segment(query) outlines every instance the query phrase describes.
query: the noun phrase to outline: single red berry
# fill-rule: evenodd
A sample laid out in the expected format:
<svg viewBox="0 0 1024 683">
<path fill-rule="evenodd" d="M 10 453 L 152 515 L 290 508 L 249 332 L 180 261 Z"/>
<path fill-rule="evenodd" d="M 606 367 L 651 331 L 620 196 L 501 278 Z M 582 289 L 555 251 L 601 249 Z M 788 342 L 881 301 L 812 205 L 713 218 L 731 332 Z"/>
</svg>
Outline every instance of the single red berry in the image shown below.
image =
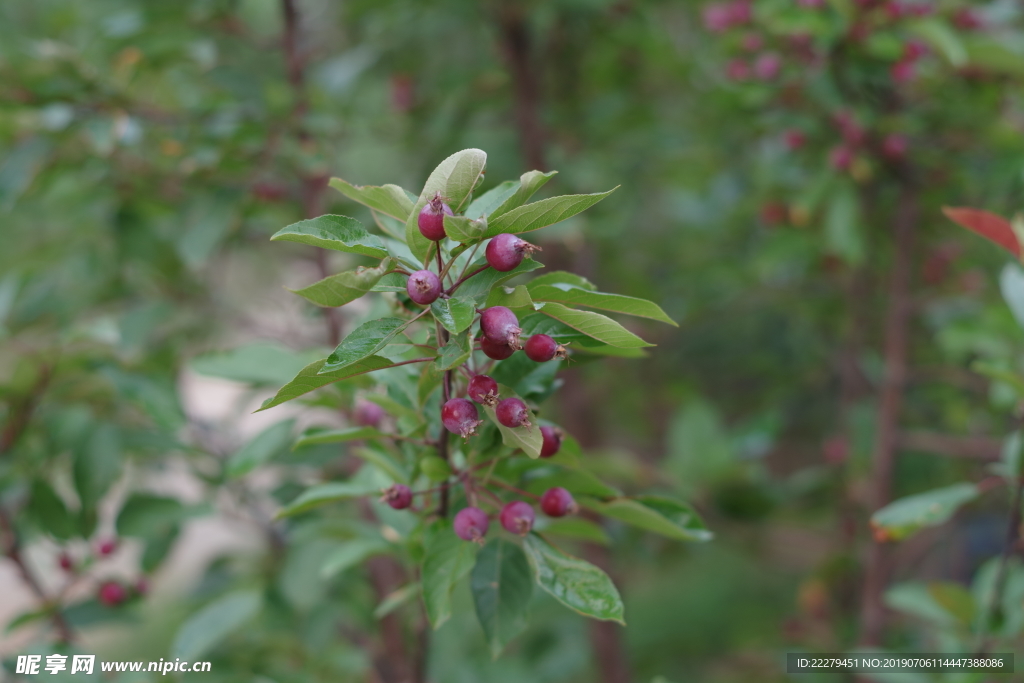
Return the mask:
<svg viewBox="0 0 1024 683">
<path fill-rule="evenodd" d="M 471 399 L 477 403 L 490 406 L 496 405 L 498 401 L 498 385 L 496 381 L 487 375 L 477 374 L 472 377 L 468 385 L 468 394 Z"/>
<path fill-rule="evenodd" d="M 495 344 L 506 344 L 514 349 L 520 349 L 519 335 L 522 331 L 518 324 L 518 319 L 509 308 L 501 306 L 494 306 L 484 310 L 481 315 L 480 322 L 481 330 L 485 338 Z"/>
<path fill-rule="evenodd" d="M 743 50 L 750 52 L 755 52 L 763 47 L 763 39 L 756 33 L 751 32 L 744 35 L 741 43 Z"/>
<path fill-rule="evenodd" d="M 463 540 L 481 543 L 488 530 L 489 524 L 487 515 L 481 509 L 474 507 L 466 507 L 458 512 L 454 517 L 453 527 L 457 536 Z"/>
<path fill-rule="evenodd" d="M 535 514 L 533 508 L 527 503 L 523 501 L 514 501 L 505 505 L 500 514 L 500 521 L 503 526 L 508 532 L 524 536 L 529 533 L 532 528 L 535 518 Z"/>
<path fill-rule="evenodd" d="M 559 344 L 550 336 L 543 334 L 535 334 L 528 339 L 524 347 L 525 354 L 532 360 L 536 362 L 544 362 L 549 361 L 555 358 L 562 359 L 566 358 L 566 351 L 565 347 Z"/>
<path fill-rule="evenodd" d="M 100 585 L 97 596 L 99 601 L 105 605 L 111 607 L 115 606 L 123 602 L 127 596 L 124 587 L 119 583 L 115 581 L 107 581 Z"/>
<path fill-rule="evenodd" d="M 422 305 L 429 305 L 437 299 L 441 292 L 441 284 L 440 280 L 436 274 L 428 270 L 421 270 L 413 273 L 409 276 L 406 287 L 409 297 L 415 302 Z"/>
<path fill-rule="evenodd" d="M 496 416 L 499 422 L 506 427 L 513 428 L 522 426 L 529 427 L 531 424 L 529 420 L 529 411 L 525 403 L 517 397 L 510 397 L 499 402 L 496 408 Z"/>
<path fill-rule="evenodd" d="M 118 546 L 116 539 L 107 539 L 100 542 L 97 547 L 97 552 L 102 556 L 108 556 L 114 553 Z"/>
<path fill-rule="evenodd" d="M 886 136 L 882 144 L 882 150 L 884 155 L 888 158 L 894 160 L 902 159 L 906 155 L 908 148 L 908 140 L 902 135 L 893 133 Z"/>
<path fill-rule="evenodd" d="M 542 426 L 540 429 L 543 439 L 540 457 L 545 458 L 551 457 L 559 451 L 561 446 L 563 434 L 561 430 L 555 427 L 547 426 Z"/>
<path fill-rule="evenodd" d="M 59 556 L 58 561 L 60 567 L 65 571 L 72 571 L 74 564 L 69 554 L 63 551 Z"/>
<path fill-rule="evenodd" d="M 903 51 L 903 60 L 912 62 L 926 55 L 928 51 L 927 45 L 919 40 L 909 40 L 904 44 Z"/>
<path fill-rule="evenodd" d="M 510 346 L 506 343 L 493 343 L 484 336 L 481 340 L 481 350 L 490 358 L 497 360 L 504 360 L 512 356 L 517 349 Z"/>
<path fill-rule="evenodd" d="M 768 202 L 761 207 L 760 214 L 761 221 L 768 226 L 773 227 L 784 223 L 788 217 L 788 206 L 779 202 Z"/>
<path fill-rule="evenodd" d="M 732 24 L 732 11 L 730 7 L 727 3 L 713 3 L 706 6 L 703 11 L 703 17 L 705 28 L 714 33 L 720 33 L 729 29 Z"/>
<path fill-rule="evenodd" d="M 140 577 L 136 582 L 134 587 L 135 591 L 138 595 L 146 595 L 149 590 L 149 586 L 148 582 L 144 577 Z"/>
<path fill-rule="evenodd" d="M 497 271 L 506 272 L 513 270 L 522 262 L 525 256 L 535 251 L 540 251 L 541 248 L 527 242 L 513 234 L 503 233 L 491 239 L 486 248 L 485 253 L 488 264 Z"/>
<path fill-rule="evenodd" d="M 440 241 L 446 237 L 443 221 L 445 215 L 454 215 L 451 209 L 441 198 L 440 193 L 436 193 L 434 197 L 424 206 L 418 217 L 418 228 L 422 235 L 432 241 Z"/>
<path fill-rule="evenodd" d="M 913 62 L 902 60 L 893 65 L 890 70 L 890 75 L 894 82 L 901 84 L 909 82 L 914 79 L 916 71 Z"/>
<path fill-rule="evenodd" d="M 578 511 L 578 507 L 570 492 L 561 487 L 555 487 L 548 490 L 543 494 L 540 504 L 541 508 L 548 516 L 555 517 L 560 517 L 570 514 L 574 514 Z"/>
<path fill-rule="evenodd" d="M 848 169 L 852 163 L 853 159 L 853 152 L 847 145 L 840 145 L 833 148 L 829 154 L 829 161 L 833 168 L 837 170 L 843 171 Z"/>
<path fill-rule="evenodd" d="M 730 15 L 731 23 L 735 25 L 741 25 L 752 21 L 752 9 L 750 0 L 735 0 L 728 5 Z"/>
<path fill-rule="evenodd" d="M 984 24 L 982 20 L 975 11 L 969 8 L 961 8 L 954 13 L 953 17 L 953 21 L 956 27 L 965 30 L 976 30 L 982 28 Z"/>
<path fill-rule="evenodd" d="M 356 405 L 353 412 L 353 418 L 356 423 L 362 426 L 377 427 L 383 418 L 385 413 L 384 409 L 379 405 L 370 401 L 360 400 Z"/>
<path fill-rule="evenodd" d="M 463 437 L 467 438 L 475 433 L 476 427 L 483 423 L 478 418 L 478 410 L 472 402 L 463 398 L 453 398 L 446 402 L 442 408 L 442 421 L 446 429 Z"/>
<path fill-rule="evenodd" d="M 386 503 L 391 507 L 398 510 L 405 509 L 411 505 L 413 496 L 409 487 L 403 484 L 394 484 L 383 492 L 382 501 Z"/>
<path fill-rule="evenodd" d="M 734 59 L 729 62 L 726 67 L 726 76 L 729 80 L 736 81 L 744 81 L 750 78 L 750 68 L 748 64 L 742 60 Z"/>
<path fill-rule="evenodd" d="M 783 137 L 784 142 L 790 150 L 794 151 L 802 147 L 806 141 L 805 135 L 800 130 L 791 129 L 784 132 Z"/>
<path fill-rule="evenodd" d="M 782 59 L 778 54 L 770 52 L 759 55 L 753 66 L 754 73 L 758 79 L 765 81 L 770 81 L 776 79 L 780 72 L 782 67 Z"/>
</svg>

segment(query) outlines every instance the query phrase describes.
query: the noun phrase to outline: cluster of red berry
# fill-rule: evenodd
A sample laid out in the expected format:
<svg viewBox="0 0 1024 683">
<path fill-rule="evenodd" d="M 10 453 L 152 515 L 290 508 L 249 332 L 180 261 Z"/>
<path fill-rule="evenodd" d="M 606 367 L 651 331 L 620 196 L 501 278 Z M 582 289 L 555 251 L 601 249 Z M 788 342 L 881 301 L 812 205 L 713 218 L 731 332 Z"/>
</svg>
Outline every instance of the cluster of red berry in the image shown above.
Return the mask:
<svg viewBox="0 0 1024 683">
<path fill-rule="evenodd" d="M 148 584 L 144 578 L 139 578 L 132 586 L 117 580 L 109 579 L 100 582 L 96 592 L 96 599 L 102 604 L 108 607 L 114 607 L 119 605 L 134 596 L 144 595 L 148 590 Z M 85 571 L 95 559 L 113 556 L 119 546 L 117 539 L 107 538 L 96 543 L 95 552 L 83 562 L 76 562 L 67 550 L 60 553 L 57 560 L 61 569 L 77 579 L 85 575 Z"/>
<path fill-rule="evenodd" d="M 472 436 L 482 421 L 476 404 L 493 407 L 499 424 L 509 428 L 531 427 L 528 406 L 518 397 L 499 398 L 499 384 L 486 374 L 475 374 L 467 381 L 466 392 L 469 398 L 452 397 L 443 404 L 441 414 L 444 429 L 464 438 Z M 521 349 L 534 362 L 545 362 L 568 357 L 566 349 L 548 334 L 534 334 L 522 342 L 522 329 L 514 312 L 504 306 L 493 306 L 479 311 L 480 351 L 493 360 L 505 360 Z M 485 254 L 488 266 L 499 272 L 510 272 L 520 265 L 525 257 L 541 249 L 512 234 L 502 233 L 488 241 Z M 454 214 L 440 194 L 436 194 L 423 208 L 416 219 L 420 233 L 429 240 L 439 242 L 447 237 L 443 219 Z M 451 293 L 442 291 L 440 274 L 426 269 L 410 273 L 405 288 L 411 300 L 420 305 L 428 305 Z M 470 506 L 461 510 L 454 518 L 454 531 L 461 539 L 479 542 L 487 533 L 489 522 L 487 514 L 478 507 Z M 505 505 L 498 516 L 502 526 L 511 533 L 525 535 L 532 529 L 535 516 L 532 505 L 518 499 Z M 560 517 L 577 512 L 578 507 L 569 491 L 560 487 L 548 489 L 540 498 L 541 509 L 550 517 Z M 415 495 L 407 485 L 395 484 L 385 491 L 382 500 L 395 509 L 409 509 Z M 547 458 L 556 454 L 561 448 L 562 432 L 554 427 L 543 426 L 539 428 L 543 440 L 540 457 Z M 356 418 L 373 421 L 373 417 Z"/>
</svg>

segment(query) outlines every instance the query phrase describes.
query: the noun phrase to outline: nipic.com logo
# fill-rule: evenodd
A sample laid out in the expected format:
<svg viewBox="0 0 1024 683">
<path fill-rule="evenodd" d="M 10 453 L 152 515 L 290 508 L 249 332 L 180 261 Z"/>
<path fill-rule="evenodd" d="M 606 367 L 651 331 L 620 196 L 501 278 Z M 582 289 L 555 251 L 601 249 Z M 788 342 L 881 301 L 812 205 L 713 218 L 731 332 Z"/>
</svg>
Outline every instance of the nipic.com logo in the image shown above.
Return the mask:
<svg viewBox="0 0 1024 683">
<path fill-rule="evenodd" d="M 57 674 L 63 673 L 92 675 L 96 667 L 97 655 L 67 655 L 57 654 L 45 655 L 17 655 L 15 673 L 21 675 Z M 179 660 L 162 660 L 156 661 L 99 661 L 99 670 L 103 672 L 151 672 L 163 675 L 173 672 L 211 672 L 211 662 L 190 662 Z"/>
</svg>

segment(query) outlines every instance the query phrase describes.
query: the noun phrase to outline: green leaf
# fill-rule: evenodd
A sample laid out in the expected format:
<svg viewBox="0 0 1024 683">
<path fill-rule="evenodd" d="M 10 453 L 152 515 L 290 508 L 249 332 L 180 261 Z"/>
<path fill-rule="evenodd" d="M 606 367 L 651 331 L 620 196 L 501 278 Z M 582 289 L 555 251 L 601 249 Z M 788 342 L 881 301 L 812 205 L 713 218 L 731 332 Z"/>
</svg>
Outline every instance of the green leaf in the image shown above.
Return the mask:
<svg viewBox="0 0 1024 683">
<path fill-rule="evenodd" d="M 939 52 L 943 54 L 953 67 L 960 68 L 966 65 L 968 61 L 968 52 L 958 34 L 946 21 L 934 17 L 931 17 L 911 22 L 908 28 L 929 43 Z"/>
<path fill-rule="evenodd" d="M 617 498 L 607 501 L 601 501 L 590 498 L 581 498 L 579 502 L 581 506 L 606 516 L 618 519 L 627 523 L 677 540 L 688 541 L 708 541 L 713 537 L 691 506 L 685 503 L 671 499 L 654 496 L 639 496 L 635 498 Z"/>
<path fill-rule="evenodd" d="M 522 206 L 545 184 L 555 175 L 558 171 L 544 172 L 534 170 L 522 174 L 516 191 L 510 196 L 503 200 L 501 204 L 487 213 L 489 219 L 495 219 L 509 212 Z"/>
<path fill-rule="evenodd" d="M 431 312 L 435 319 L 446 329 L 453 334 L 458 334 L 467 329 L 472 323 L 476 314 L 476 307 L 473 302 L 462 298 L 453 297 L 445 299 L 437 299 L 431 305 Z"/>
<path fill-rule="evenodd" d="M 182 520 L 185 514 L 185 507 L 176 499 L 141 493 L 136 493 L 131 495 L 122 507 L 118 514 L 115 527 L 119 536 L 144 538 L 155 537 L 168 533 Z"/>
<path fill-rule="evenodd" d="M 491 290 L 495 287 L 519 275 L 544 267 L 543 264 L 537 262 L 530 258 L 525 258 L 514 270 L 506 272 L 499 272 L 490 267 L 464 282 L 457 291 L 460 299 L 467 300 L 475 300 L 478 304 L 485 301 Z M 469 266 L 468 273 L 487 264 L 486 259 L 482 258 Z"/>
<path fill-rule="evenodd" d="M 73 466 L 74 483 L 83 507 L 91 508 L 99 502 L 113 483 L 123 475 L 121 436 L 117 427 L 109 423 L 101 423 L 92 432 L 85 444 L 75 455 Z"/>
<path fill-rule="evenodd" d="M 592 291 L 596 291 L 596 286 L 585 278 L 574 273 L 563 271 L 553 271 L 538 276 L 532 279 L 527 285 L 530 290 L 534 287 L 556 285 L 567 285 L 578 288 Z"/>
<path fill-rule="evenodd" d="M 824 233 L 826 249 L 851 264 L 856 265 L 862 263 L 865 256 L 865 248 L 860 205 L 856 190 L 851 184 L 845 183 L 832 193 L 831 199 L 827 207 L 824 220 Z"/>
<path fill-rule="evenodd" d="M 472 343 L 469 337 L 469 331 L 467 328 L 463 333 L 451 336 L 446 344 L 441 348 L 438 356 L 434 363 L 435 369 L 439 371 L 446 371 L 456 367 L 466 362 L 470 356 L 472 351 Z"/>
<path fill-rule="evenodd" d="M 485 304 L 485 307 L 502 306 L 512 309 L 521 308 L 530 308 L 532 313 L 533 302 L 530 293 L 525 285 L 520 285 L 514 288 L 499 286 L 492 289 Z"/>
<path fill-rule="evenodd" d="M 568 555 L 553 547 L 543 538 L 535 534 L 530 534 L 524 540 L 523 546 L 538 584 L 560 602 L 578 613 L 600 620 L 609 620 L 624 624 L 624 606 L 616 588 L 606 573 L 599 568 L 581 559 Z"/>
<path fill-rule="evenodd" d="M 534 305 L 540 312 L 592 338 L 614 347 L 631 349 L 654 346 L 629 331 L 615 321 L 601 314 L 569 308 L 561 304 L 553 302 L 549 302 Z"/>
<path fill-rule="evenodd" d="M 480 241 L 487 229 L 487 223 L 486 219 L 473 220 L 463 216 L 444 216 L 444 222 L 445 232 L 448 237 L 454 241 L 466 244 L 473 244 Z"/>
<path fill-rule="evenodd" d="M 318 375 L 324 375 L 342 370 L 354 364 L 369 358 L 381 350 L 395 337 L 411 324 L 411 320 L 389 317 L 369 321 L 361 325 L 349 334 L 338 346 L 327 359 L 319 371 Z"/>
<path fill-rule="evenodd" d="M 578 517 L 567 517 L 548 521 L 542 529 L 537 529 L 547 535 L 555 535 L 587 541 L 604 545 L 611 545 L 611 539 L 601 526 L 592 521 Z"/>
<path fill-rule="evenodd" d="M 383 434 L 373 427 L 365 426 L 331 430 L 323 429 L 312 429 L 305 431 L 292 446 L 292 450 L 314 445 L 348 442 L 349 441 L 367 439 L 383 436 Z"/>
<path fill-rule="evenodd" d="M 477 617 L 483 628 L 492 656 L 497 658 L 506 645 L 527 627 L 528 604 L 532 594 L 532 579 L 529 565 L 525 556 L 518 546 L 503 539 L 498 539 L 487 544 L 479 554 L 471 575 L 471 586 Z"/>
<path fill-rule="evenodd" d="M 518 207 L 499 216 L 490 218 L 485 237 L 492 237 L 504 233 L 523 233 L 539 229 L 554 224 L 578 214 L 608 196 L 617 188 L 603 193 L 580 195 L 573 195 L 554 197 Z"/>
<path fill-rule="evenodd" d="M 477 219 L 488 216 L 504 202 L 517 193 L 520 187 L 520 181 L 504 181 L 483 194 L 473 199 L 466 211 L 465 216 L 470 219 Z"/>
<path fill-rule="evenodd" d="M 177 632 L 171 651 L 171 657 L 193 660 L 210 651 L 233 632 L 252 621 L 262 608 L 262 597 L 259 592 L 252 590 L 240 590 L 226 595 L 208 604 L 185 621 Z"/>
<path fill-rule="evenodd" d="M 331 178 L 329 185 L 351 199 L 374 210 L 402 221 L 406 221 L 413 209 L 413 202 L 405 190 L 394 184 L 389 184 L 382 186 L 355 186 L 340 178 Z"/>
<path fill-rule="evenodd" d="M 319 374 L 327 359 L 318 360 L 306 366 L 290 381 L 286 384 L 272 397 L 266 400 L 256 412 L 271 408 L 296 398 L 328 384 L 362 374 L 396 366 L 398 362 L 378 356 L 371 356 L 358 362 L 331 373 Z"/>
<path fill-rule="evenodd" d="M 302 221 L 283 228 L 271 237 L 271 241 L 289 241 L 342 252 L 360 254 L 377 258 L 388 257 L 388 252 L 380 238 L 367 232 L 359 221 L 345 216 L 337 215 L 324 215 L 319 217 Z"/>
<path fill-rule="evenodd" d="M 373 614 L 375 618 L 380 619 L 411 601 L 420 595 L 422 588 L 420 582 L 411 582 L 387 595 L 380 603 L 375 610 Z"/>
<path fill-rule="evenodd" d="M 339 307 L 359 298 L 369 291 L 378 283 L 385 272 L 391 268 L 392 262 L 389 257 L 384 259 L 378 267 L 368 268 L 360 267 L 353 271 L 341 272 L 323 279 L 307 287 L 297 290 L 289 290 L 319 306 L 328 307 Z"/>
<path fill-rule="evenodd" d="M 538 285 L 533 281 L 527 286 L 534 301 L 558 302 L 567 305 L 581 306 L 652 319 L 679 327 L 656 303 L 641 299 L 622 295 L 597 292 L 567 284 Z"/>
<path fill-rule="evenodd" d="M 379 292 L 407 292 L 406 288 L 407 276 L 400 273 L 391 273 L 384 276 L 372 287 L 370 291 Z"/>
<path fill-rule="evenodd" d="M 347 482 L 332 482 L 315 485 L 309 488 L 276 514 L 276 518 L 282 518 L 292 516 L 326 504 L 380 493 L 380 488 L 367 482 L 359 481 L 351 481 Z"/>
<path fill-rule="evenodd" d="M 384 474 L 392 479 L 396 482 L 404 483 L 408 483 L 408 474 L 403 466 L 396 462 L 390 454 L 380 448 L 367 446 L 362 448 L 355 448 L 350 453 L 373 465 Z"/>
<path fill-rule="evenodd" d="M 327 557 L 320 570 L 320 577 L 328 579 L 362 562 L 372 556 L 387 553 L 391 548 L 390 544 L 381 539 L 357 538 L 343 543 Z"/>
<path fill-rule="evenodd" d="M 449 521 L 444 519 L 436 522 L 429 528 L 425 540 L 425 554 L 421 575 L 424 603 L 428 618 L 433 628 L 437 629 L 452 616 L 452 595 L 455 585 L 472 570 L 478 545 L 461 540 L 454 532 Z"/>
<path fill-rule="evenodd" d="M 871 525 L 877 531 L 881 531 L 887 540 L 900 540 L 924 527 L 940 525 L 945 522 L 963 505 L 975 499 L 980 494 L 977 485 L 966 483 L 959 483 L 954 485 L 898 499 L 874 513 L 871 518 Z"/>
<path fill-rule="evenodd" d="M 253 384 L 281 384 L 285 383 L 322 354 L 316 350 L 299 353 L 280 346 L 263 343 L 255 343 L 228 351 L 205 354 L 194 359 L 190 364 L 192 369 L 198 373 Z"/>
<path fill-rule="evenodd" d="M 1008 263 L 1001 269 L 999 280 L 1000 289 L 1002 296 L 1018 324 L 1024 329 L 1024 270 L 1017 263 Z"/>
<path fill-rule="evenodd" d="M 286 450 L 292 439 L 292 435 L 295 424 L 295 419 L 289 419 L 272 425 L 261 432 L 233 455 L 226 463 L 226 473 L 229 478 L 236 478 L 244 475 L 268 461 L 276 455 Z"/>
<path fill-rule="evenodd" d="M 420 471 L 432 482 L 438 483 L 446 480 L 453 474 L 452 469 L 449 463 L 441 457 L 434 455 L 429 455 L 422 458 L 419 462 Z"/>
<path fill-rule="evenodd" d="M 420 211 L 438 192 L 444 197 L 454 213 L 461 213 L 465 202 L 478 182 L 486 165 L 486 153 L 478 149 L 468 149 L 455 153 L 440 163 L 428 178 L 418 199 L 407 219 L 405 229 L 406 242 L 415 256 L 424 264 L 432 243 L 419 232 L 417 221 Z"/>
<path fill-rule="evenodd" d="M 75 533 L 75 523 L 64 503 L 47 483 L 37 479 L 32 482 L 30 499 L 27 508 L 28 514 L 48 533 L 59 539 L 64 540 L 71 538 Z"/>
<path fill-rule="evenodd" d="M 564 487 L 577 497 L 584 496 L 592 496 L 596 498 L 616 498 L 621 496 L 621 491 L 604 483 L 589 471 L 579 469 L 561 468 L 553 466 L 540 471 L 536 476 L 530 476 L 526 490 L 539 494 L 553 487 Z"/>
<path fill-rule="evenodd" d="M 529 418 L 530 426 L 524 426 L 512 428 L 505 427 L 497 420 L 494 406 L 483 406 L 485 412 L 490 419 L 497 427 L 502 436 L 503 443 L 512 448 L 520 448 L 531 458 L 539 458 L 541 448 L 543 444 L 543 438 L 534 413 L 529 410 Z M 518 397 L 512 389 L 504 385 L 499 384 L 499 399 Z"/>
</svg>

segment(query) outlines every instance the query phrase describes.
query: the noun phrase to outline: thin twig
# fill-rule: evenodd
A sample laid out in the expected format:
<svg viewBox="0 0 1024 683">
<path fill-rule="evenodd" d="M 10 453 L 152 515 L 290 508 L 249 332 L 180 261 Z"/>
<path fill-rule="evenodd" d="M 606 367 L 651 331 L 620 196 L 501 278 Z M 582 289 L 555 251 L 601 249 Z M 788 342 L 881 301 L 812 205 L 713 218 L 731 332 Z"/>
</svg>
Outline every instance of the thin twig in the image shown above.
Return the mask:
<svg viewBox="0 0 1024 683">
<path fill-rule="evenodd" d="M 461 284 L 472 277 L 491 267 L 489 264 L 483 266 L 464 276 L 454 283 L 449 289 L 445 291 L 445 294 L 449 296 L 455 292 Z"/>
</svg>

